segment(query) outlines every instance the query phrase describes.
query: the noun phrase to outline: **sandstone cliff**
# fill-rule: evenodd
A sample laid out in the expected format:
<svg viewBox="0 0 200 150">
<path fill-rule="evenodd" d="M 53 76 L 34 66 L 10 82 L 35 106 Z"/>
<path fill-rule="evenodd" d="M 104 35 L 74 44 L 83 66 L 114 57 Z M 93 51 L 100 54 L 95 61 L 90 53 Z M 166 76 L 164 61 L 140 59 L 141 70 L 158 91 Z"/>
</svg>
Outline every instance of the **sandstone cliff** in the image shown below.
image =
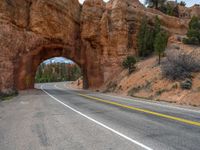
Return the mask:
<svg viewBox="0 0 200 150">
<path fill-rule="evenodd" d="M 39 53 L 39 49 L 43 49 L 46 47 L 50 50 L 54 48 L 62 48 L 66 45 L 72 49 L 72 50 L 79 46 L 79 35 L 80 5 L 78 0 L 62 0 L 58 1 L 50 0 L 45 1 L 43 0 L 0 0 L 0 45 L 1 49 L 0 58 L 0 91 L 8 91 L 17 88 L 22 89 L 26 88 L 24 82 L 27 82 L 27 89 L 29 86 L 33 87 L 34 73 L 35 70 L 34 65 L 38 65 L 43 59 L 56 55 L 55 53 L 49 54 L 43 50 L 43 54 Z M 36 54 L 38 57 L 36 58 Z"/>
<path fill-rule="evenodd" d="M 53 0 L 0 0 L 0 44 L 1 48 L 0 59 L 0 91 L 7 91 L 15 89 L 22 89 L 33 88 L 34 84 L 34 78 L 37 67 L 43 60 L 58 56 L 66 57 L 73 60 L 82 68 L 84 79 L 84 87 L 98 88 L 111 79 L 122 70 L 121 63 L 124 58 L 130 54 L 137 54 L 136 36 L 139 28 L 141 19 L 145 16 L 149 19 L 149 23 L 153 25 L 155 16 L 160 18 L 163 28 L 167 30 L 171 35 L 177 34 L 182 36 L 186 33 L 188 26 L 189 19 L 181 19 L 168 16 L 156 10 L 146 8 L 137 0 L 110 0 L 107 4 L 101 0 L 86 0 L 82 6 L 79 4 L 78 0 L 61 0 L 57 1 Z"/>
</svg>

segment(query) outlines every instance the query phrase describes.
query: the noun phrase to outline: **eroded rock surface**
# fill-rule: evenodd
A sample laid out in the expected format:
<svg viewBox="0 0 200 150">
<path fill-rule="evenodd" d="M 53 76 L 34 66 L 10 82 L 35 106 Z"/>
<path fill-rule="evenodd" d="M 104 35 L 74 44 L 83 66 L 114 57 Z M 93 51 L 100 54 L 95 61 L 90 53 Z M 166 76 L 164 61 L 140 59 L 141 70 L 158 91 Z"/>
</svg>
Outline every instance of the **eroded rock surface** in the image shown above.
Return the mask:
<svg viewBox="0 0 200 150">
<path fill-rule="evenodd" d="M 66 56 L 72 59 L 76 59 L 77 63 L 82 60 L 77 57 L 81 57 L 76 54 L 76 50 L 80 49 L 80 37 L 79 28 L 80 12 L 81 8 L 78 0 L 60 0 L 58 1 L 50 0 L 2 0 L 0 2 L 0 44 L 1 48 L 0 59 L 0 91 L 7 91 L 11 90 L 15 88 L 20 89 L 24 89 L 33 87 L 35 71 L 38 65 L 45 59 L 55 56 L 68 55 Z M 58 49 L 60 50 L 58 54 Z"/>
<path fill-rule="evenodd" d="M 189 19 L 181 19 L 165 15 L 158 11 L 151 9 L 147 9 L 137 0 L 110 0 L 107 4 L 101 0 L 86 0 L 82 7 L 77 0 L 4 0 L 0 0 L 0 45 L 1 49 L 0 58 L 0 91 L 5 92 L 15 89 L 23 89 L 32 88 L 34 84 L 34 78 L 36 70 L 39 64 L 46 59 L 57 56 L 65 57 L 73 60 L 82 68 L 84 79 L 84 87 L 98 88 L 113 77 L 122 69 L 121 64 L 122 60 L 129 54 L 137 54 L 136 36 L 139 28 L 141 19 L 146 15 L 151 25 L 156 15 L 161 19 L 162 27 L 167 30 L 171 35 L 175 34 L 184 35 L 187 31 Z"/>
</svg>

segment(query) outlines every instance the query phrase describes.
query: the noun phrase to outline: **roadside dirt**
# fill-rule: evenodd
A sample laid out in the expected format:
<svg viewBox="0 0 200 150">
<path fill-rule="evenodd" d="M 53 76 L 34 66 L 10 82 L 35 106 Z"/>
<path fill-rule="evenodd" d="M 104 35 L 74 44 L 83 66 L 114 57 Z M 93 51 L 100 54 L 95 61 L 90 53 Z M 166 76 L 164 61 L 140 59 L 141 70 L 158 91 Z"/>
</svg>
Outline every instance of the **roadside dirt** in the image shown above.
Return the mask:
<svg viewBox="0 0 200 150">
<path fill-rule="evenodd" d="M 120 95 L 138 97 L 150 99 L 157 101 L 164 101 L 172 103 L 182 104 L 185 105 L 200 106 L 200 73 L 193 74 L 193 85 L 191 90 L 182 90 L 180 87 L 180 82 L 176 81 L 171 81 L 165 78 L 163 78 L 160 67 L 157 61 L 157 57 L 153 56 L 145 60 L 140 61 L 137 65 L 137 70 L 133 73 L 130 76 L 126 70 L 123 71 L 111 81 L 110 82 L 106 84 L 106 86 L 101 89 L 101 92 L 110 93 L 114 93 Z M 78 81 L 72 82 L 71 87 L 76 88 L 82 88 L 82 81 L 79 79 Z"/>
</svg>

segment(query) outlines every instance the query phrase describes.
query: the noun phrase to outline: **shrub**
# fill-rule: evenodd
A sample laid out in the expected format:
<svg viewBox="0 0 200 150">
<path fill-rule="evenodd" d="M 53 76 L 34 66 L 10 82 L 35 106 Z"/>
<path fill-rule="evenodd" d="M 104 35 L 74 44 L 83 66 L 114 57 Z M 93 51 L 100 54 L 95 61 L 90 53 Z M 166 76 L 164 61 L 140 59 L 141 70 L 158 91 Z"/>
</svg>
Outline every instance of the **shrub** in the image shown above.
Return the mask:
<svg viewBox="0 0 200 150">
<path fill-rule="evenodd" d="M 193 57 L 193 56 L 185 54 L 179 52 L 175 53 L 175 52 L 173 53 L 167 53 L 167 57 L 166 58 L 162 63 L 161 68 L 163 76 L 172 80 L 183 80 L 187 78 L 191 78 L 192 76 L 191 74 L 194 72 L 199 72 L 200 70 L 200 61 L 196 58 Z"/>
<path fill-rule="evenodd" d="M 183 43 L 185 44 L 194 45 L 192 44 L 196 45 L 200 44 L 198 39 L 196 37 L 193 37 L 189 38 L 183 38 Z"/>
<path fill-rule="evenodd" d="M 131 96 L 133 96 L 140 91 L 143 87 L 141 86 L 136 86 L 138 87 L 133 87 L 132 89 L 128 91 L 128 95 Z"/>
<path fill-rule="evenodd" d="M 184 45 L 185 44 L 200 45 L 200 18 L 194 16 L 191 20 L 189 24 L 189 29 L 187 33 L 187 38 L 184 38 L 183 41 Z"/>
<path fill-rule="evenodd" d="M 128 69 L 130 75 L 133 71 L 135 71 L 136 68 L 135 65 L 137 61 L 135 57 L 136 56 L 127 56 L 123 62 L 122 64 L 125 69 Z"/>
<path fill-rule="evenodd" d="M 117 87 L 117 83 L 115 81 L 113 82 L 109 82 L 106 88 L 103 92 L 105 93 L 110 92 L 114 92 L 115 91 Z"/>
<path fill-rule="evenodd" d="M 161 95 L 165 92 L 166 92 L 166 89 L 161 89 L 156 92 L 156 96 L 160 96 Z"/>
<path fill-rule="evenodd" d="M 6 93 L 4 93 L 0 92 L 0 101 L 3 100 L 8 100 L 12 98 L 13 97 L 18 95 L 18 91 L 16 90 L 12 90 Z"/>
<path fill-rule="evenodd" d="M 176 83 L 174 83 L 171 88 L 173 89 L 177 89 L 178 88 L 178 84 Z"/>
<path fill-rule="evenodd" d="M 186 79 L 186 80 L 180 83 L 180 87 L 184 90 L 190 90 L 192 87 L 192 80 L 190 79 Z"/>
</svg>

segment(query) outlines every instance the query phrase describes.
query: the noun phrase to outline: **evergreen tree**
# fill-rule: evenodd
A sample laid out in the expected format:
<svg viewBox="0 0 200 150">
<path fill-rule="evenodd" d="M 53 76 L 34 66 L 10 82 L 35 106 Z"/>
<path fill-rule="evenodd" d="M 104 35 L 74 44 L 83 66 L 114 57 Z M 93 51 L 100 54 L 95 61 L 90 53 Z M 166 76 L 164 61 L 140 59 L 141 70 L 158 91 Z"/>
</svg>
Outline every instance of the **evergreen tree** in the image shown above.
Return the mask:
<svg viewBox="0 0 200 150">
<path fill-rule="evenodd" d="M 145 57 L 146 56 L 147 56 L 152 53 L 153 49 L 153 40 L 152 42 L 154 34 L 151 28 L 148 26 L 146 18 L 144 18 L 141 23 L 141 26 L 138 33 L 137 38 L 137 43 L 139 52 L 139 56 Z"/>
<path fill-rule="evenodd" d="M 143 18 L 137 37 L 137 43 L 139 54 L 139 56 L 144 57 L 145 57 L 151 54 L 152 52 L 153 54 L 154 48 L 154 43 L 156 35 L 161 31 L 161 25 L 160 21 L 158 17 L 156 17 L 155 20 L 155 25 L 156 26 L 152 27 L 148 25 L 147 20 L 146 18 Z"/>
<path fill-rule="evenodd" d="M 137 63 L 135 56 L 127 56 L 123 62 L 122 64 L 125 69 L 128 69 L 130 75 L 133 71 L 134 71 L 136 67 L 135 68 L 136 61 Z"/>
<path fill-rule="evenodd" d="M 178 4 L 181 6 L 185 6 L 184 7 L 186 6 L 186 2 L 182 1 Z"/>
<path fill-rule="evenodd" d="M 159 16 L 156 16 L 155 21 L 154 34 L 155 36 L 159 33 L 161 32 L 161 22 L 159 18 L 157 17 Z"/>
<path fill-rule="evenodd" d="M 143 18 L 142 23 L 141 21 L 141 25 L 137 36 L 137 43 L 139 52 L 139 56 L 144 56 L 144 52 L 146 49 L 146 44 L 144 44 L 145 42 L 145 38 L 144 38 L 146 33 L 147 27 L 147 22 L 146 18 Z"/>
<path fill-rule="evenodd" d="M 154 44 L 155 51 L 156 53 L 159 57 L 159 65 L 161 61 L 161 57 L 163 54 L 167 45 L 168 37 L 167 33 L 163 31 L 159 32 L 156 36 Z"/>
<path fill-rule="evenodd" d="M 185 38 L 183 39 L 183 43 L 188 44 L 200 45 L 200 18 L 195 16 L 191 19 L 191 20 L 189 24 L 189 29 L 187 34 L 187 38 Z"/>
<path fill-rule="evenodd" d="M 161 28 L 161 23 L 159 18 L 157 16 L 155 19 L 155 25 L 152 27 L 148 25 L 146 18 L 143 19 L 137 36 L 137 43 L 139 52 L 139 56 L 140 56 L 144 57 L 149 55 L 150 54 L 154 51 L 159 57 L 159 63 L 160 65 L 161 58 L 167 45 L 168 39 L 168 34 L 164 31 Z M 195 26 L 197 26 L 196 24 Z"/>
<path fill-rule="evenodd" d="M 42 63 L 38 68 L 35 79 L 37 83 L 38 81 L 39 83 L 48 82 L 53 82 L 68 81 L 72 81 L 76 80 L 81 77 L 81 72 L 80 68 L 76 65 L 75 64 L 57 63 L 46 64 Z"/>
</svg>

